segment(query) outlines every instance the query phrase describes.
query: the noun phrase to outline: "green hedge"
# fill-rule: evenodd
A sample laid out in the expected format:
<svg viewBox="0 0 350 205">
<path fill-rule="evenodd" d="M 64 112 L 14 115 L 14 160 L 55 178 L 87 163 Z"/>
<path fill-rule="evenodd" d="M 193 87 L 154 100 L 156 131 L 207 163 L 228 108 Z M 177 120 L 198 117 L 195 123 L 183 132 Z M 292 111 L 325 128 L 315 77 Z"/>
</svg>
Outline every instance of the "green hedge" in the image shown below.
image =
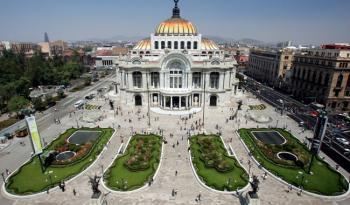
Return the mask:
<svg viewBox="0 0 350 205">
<path fill-rule="evenodd" d="M 25 195 L 37 193 L 41 192 L 53 187 L 57 186 L 62 180 L 66 181 L 72 178 L 84 170 L 92 164 L 96 159 L 103 149 L 105 145 L 108 141 L 112 135 L 114 131 L 112 128 L 83 128 L 79 129 L 71 128 L 61 135 L 47 146 L 43 151 L 53 150 L 55 146 L 63 141 L 76 131 L 80 130 L 101 131 L 101 135 L 95 143 L 88 154 L 84 157 L 68 165 L 59 165 L 51 166 L 46 169 L 45 173 L 42 173 L 40 165 L 39 158 L 36 156 L 30 159 L 29 161 L 19 168 L 17 172 L 12 175 L 9 179 L 6 184 L 6 190 L 13 194 L 21 195 Z M 48 176 L 51 175 L 51 178 Z"/>
<path fill-rule="evenodd" d="M 109 188 L 119 191 L 127 191 L 134 190 L 143 186 L 152 178 L 156 171 L 159 165 L 161 155 L 162 145 L 162 137 L 155 135 L 135 135 L 131 139 L 127 148 L 123 155 L 117 157 L 113 163 L 104 174 L 104 180 Z M 135 147 L 137 143 L 138 139 L 142 139 L 140 138 L 149 140 L 153 145 L 151 157 L 149 164 L 149 166 L 136 170 L 131 169 L 124 164 L 135 152 Z"/>
<path fill-rule="evenodd" d="M 289 141 L 293 142 L 307 153 L 310 158 L 311 154 L 308 150 L 306 146 L 288 132 L 282 129 L 275 129 L 261 128 L 259 129 L 240 129 L 239 134 L 250 151 L 256 160 L 265 168 L 288 183 L 292 184 L 297 187 L 301 187 L 306 190 L 317 194 L 330 196 L 339 195 L 346 192 L 349 188 L 345 178 L 338 172 L 333 169 L 330 165 L 322 160 L 318 157 L 316 157 L 312 164 L 311 169 L 312 174 L 308 174 L 305 170 L 307 169 L 307 166 L 303 169 L 296 166 L 286 166 L 282 164 L 278 164 L 263 153 L 259 148 L 256 143 L 256 139 L 251 132 L 254 131 L 276 131 L 278 132 Z M 281 149 L 280 151 L 286 151 Z"/>
<path fill-rule="evenodd" d="M 206 185 L 217 190 L 224 191 L 224 190 L 233 191 L 240 189 L 247 185 L 248 181 L 248 175 L 243 168 L 242 168 L 234 157 L 228 156 L 227 151 L 224 146 L 222 142 L 220 137 L 215 135 L 197 135 L 193 136 L 189 139 L 190 143 L 192 162 L 199 177 Z M 202 156 L 202 153 L 207 153 L 207 151 L 202 149 L 204 148 L 198 141 L 202 138 L 207 138 L 211 140 L 215 145 L 215 151 L 221 154 L 224 160 L 231 164 L 233 167 L 232 169 L 223 171 L 218 170 L 214 167 L 207 166 L 205 160 Z"/>
</svg>

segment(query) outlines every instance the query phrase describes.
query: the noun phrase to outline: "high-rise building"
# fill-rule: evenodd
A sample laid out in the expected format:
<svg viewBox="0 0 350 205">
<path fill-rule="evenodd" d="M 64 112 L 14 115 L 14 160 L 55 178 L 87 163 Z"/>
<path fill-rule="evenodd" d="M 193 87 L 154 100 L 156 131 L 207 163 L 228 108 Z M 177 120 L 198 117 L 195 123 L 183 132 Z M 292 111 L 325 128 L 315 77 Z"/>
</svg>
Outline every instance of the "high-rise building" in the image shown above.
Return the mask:
<svg viewBox="0 0 350 205">
<path fill-rule="evenodd" d="M 44 35 L 44 42 L 48 42 L 46 43 L 50 42 L 49 39 L 47 32 L 45 32 Z"/>
<path fill-rule="evenodd" d="M 344 112 L 345 111 L 350 111 L 350 46 L 345 44 L 332 44 L 320 46 L 321 48 L 310 49 L 305 52 L 295 55 L 293 65 L 291 88 L 293 95 L 307 103 L 312 102 L 317 102 L 325 105 L 328 111 Z"/>
</svg>

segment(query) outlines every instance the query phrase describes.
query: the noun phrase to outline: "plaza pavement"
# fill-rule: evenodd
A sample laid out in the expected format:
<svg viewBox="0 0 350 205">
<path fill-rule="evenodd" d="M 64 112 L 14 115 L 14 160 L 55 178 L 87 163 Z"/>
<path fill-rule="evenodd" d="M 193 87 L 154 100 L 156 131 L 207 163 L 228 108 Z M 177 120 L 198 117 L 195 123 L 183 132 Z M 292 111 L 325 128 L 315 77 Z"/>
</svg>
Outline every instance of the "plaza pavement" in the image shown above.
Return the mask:
<svg viewBox="0 0 350 205">
<path fill-rule="evenodd" d="M 197 181 L 190 166 L 186 131 L 194 122 L 202 117 L 202 112 L 195 114 L 193 118 L 187 121 L 187 125 L 177 116 L 156 114 L 151 112 L 151 125 L 153 132 L 160 128 L 164 130 L 164 136 L 168 142 L 164 146 L 163 160 L 159 172 L 152 185 L 143 190 L 131 193 L 111 193 L 107 195 L 108 204 L 142 204 L 146 205 L 175 204 L 209 204 L 226 205 L 243 204 L 241 200 L 235 196 L 215 193 L 200 185 Z M 116 116 L 109 108 L 108 102 L 98 98 L 90 103 L 103 106 L 102 111 L 96 110 L 93 115 L 100 114 L 106 118 L 96 123 L 81 122 L 82 111 L 78 111 L 70 117 L 66 116 L 62 118 L 60 125 L 53 124 L 47 129 L 41 132 L 47 142 L 67 128 L 77 125 L 76 118 L 80 126 L 94 127 L 98 125 L 102 127 L 116 127 L 120 125 L 122 129 L 117 129 L 117 134 L 113 138 L 99 160 L 83 174 L 70 182 L 66 183 L 67 190 L 63 193 L 58 189 L 51 190 L 48 194 L 22 199 L 0 199 L 1 204 L 25 205 L 84 204 L 89 204 L 89 200 L 92 193 L 88 180 L 88 176 L 101 175 L 102 165 L 104 170 L 111 162 L 121 144 L 121 135 L 125 143 L 131 135 L 131 130 L 141 132 L 147 128 L 147 107 L 137 108 L 130 106 L 120 105 L 118 98 L 109 97 L 116 100 L 115 106 L 121 106 L 123 117 L 120 112 Z M 206 108 L 205 130 L 209 133 L 215 133 L 219 131 L 215 128 L 218 123 L 224 142 L 230 143 L 239 160 L 241 160 L 244 167 L 248 170 L 249 157 L 238 137 L 234 132 L 239 127 L 258 127 L 276 126 L 278 118 L 278 127 L 285 127 L 301 140 L 307 136 L 313 135 L 310 131 L 303 132 L 293 120 L 276 112 L 273 107 L 266 104 L 267 108 L 261 111 L 251 111 L 257 114 L 273 117 L 273 121 L 266 124 L 258 124 L 251 120 L 246 121 L 244 117 L 247 111 L 238 111 L 237 119 L 226 122 L 226 118 L 234 112 L 230 108 L 237 108 L 237 98 L 241 98 L 244 104 L 254 104 L 263 103 L 248 93 L 232 97 L 232 102 L 225 107 Z M 298 197 L 296 189 L 289 193 L 284 190 L 288 188 L 269 175 L 266 180 L 262 179 L 263 172 L 252 162 L 251 172 L 259 177 L 261 183 L 259 193 L 261 204 L 294 205 L 341 205 L 350 204 L 350 200 L 346 199 L 342 201 L 328 201 L 302 194 Z M 174 188 L 178 194 L 172 198 L 171 193 Z M 201 194 L 201 201 L 195 201 L 197 194 Z M 101 186 L 99 187 L 103 193 L 109 193 Z M 77 190 L 77 196 L 73 195 L 72 189 Z M 94 112 L 84 111 L 84 116 Z M 326 157 L 327 161 L 334 166 L 336 165 Z M 347 178 L 349 174 L 340 168 Z M 172 147 L 178 140 L 179 146 Z M 27 160 L 28 156 L 24 156 L 23 161 Z M 133 123 L 128 123 L 130 118 Z M 174 176 L 177 169 L 178 175 Z M 136 114 L 140 108 L 140 114 Z M 11 166 L 11 170 L 16 169 Z M 170 137 L 171 132 L 174 136 Z M 29 149 L 30 145 L 25 147 Z M 158 116 L 159 120 L 155 121 Z"/>
</svg>

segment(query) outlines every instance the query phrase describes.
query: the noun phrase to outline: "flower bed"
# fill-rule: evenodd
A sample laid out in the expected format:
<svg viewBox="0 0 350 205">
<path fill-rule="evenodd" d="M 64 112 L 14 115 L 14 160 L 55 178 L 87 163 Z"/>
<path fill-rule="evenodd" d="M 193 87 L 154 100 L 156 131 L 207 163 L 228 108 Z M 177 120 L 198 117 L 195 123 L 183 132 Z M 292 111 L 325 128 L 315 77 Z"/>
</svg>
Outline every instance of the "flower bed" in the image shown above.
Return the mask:
<svg viewBox="0 0 350 205">
<path fill-rule="evenodd" d="M 87 104 L 85 105 L 85 109 L 90 110 L 101 109 L 102 106 Z"/>
<path fill-rule="evenodd" d="M 7 192 L 17 195 L 27 195 L 45 191 L 50 188 L 57 186 L 62 180 L 66 181 L 77 175 L 90 166 L 101 152 L 115 130 L 108 128 L 83 128 L 79 129 L 71 128 L 54 140 L 44 149 L 44 153 L 50 152 L 54 151 L 57 146 L 61 144 L 76 131 L 79 130 L 100 131 L 101 134 L 94 144 L 92 144 L 88 152 L 83 157 L 77 158 L 69 163 L 61 165 L 58 164 L 54 165 L 52 164 L 46 168 L 44 174 L 41 170 L 40 162 L 38 156 L 34 156 L 14 173 L 9 178 L 5 185 Z"/>
<path fill-rule="evenodd" d="M 344 176 L 332 168 L 329 164 L 322 160 L 317 155 L 314 159 L 311 165 L 311 172 L 307 173 L 311 160 L 310 161 L 311 155 L 306 146 L 288 132 L 282 129 L 272 129 L 262 128 L 260 129 L 240 129 L 239 134 L 254 157 L 261 165 L 275 175 L 288 183 L 298 187 L 300 187 L 307 191 L 322 195 L 331 196 L 339 195 L 344 193 L 350 188 Z M 278 131 L 288 142 L 284 145 L 275 145 L 269 146 L 263 145 L 253 136 L 252 131 Z M 278 153 L 286 151 L 296 155 L 299 160 L 295 161 L 285 160 L 277 157 Z M 298 164 L 298 161 L 303 162 Z"/>
<path fill-rule="evenodd" d="M 123 155 L 116 158 L 112 165 L 108 168 L 104 175 L 104 181 L 107 186 L 108 187 L 114 190 L 121 191 L 127 191 L 134 190 L 143 186 L 152 179 L 159 165 L 161 155 L 162 145 L 162 137 L 155 135 L 135 135 L 131 139 L 127 148 Z"/>
<path fill-rule="evenodd" d="M 228 156 L 227 151 L 224 146 L 219 136 L 213 135 L 197 135 L 193 136 L 189 139 L 192 161 L 194 166 L 197 174 L 202 181 L 208 186 L 217 190 L 223 191 L 225 190 L 230 191 L 234 191 L 242 188 L 247 185 L 248 181 L 248 175 L 243 168 L 242 168 L 234 157 Z"/>
<path fill-rule="evenodd" d="M 249 105 L 249 109 L 252 110 L 262 110 L 266 109 L 266 105 L 262 104 L 258 104 L 260 105 Z"/>
</svg>

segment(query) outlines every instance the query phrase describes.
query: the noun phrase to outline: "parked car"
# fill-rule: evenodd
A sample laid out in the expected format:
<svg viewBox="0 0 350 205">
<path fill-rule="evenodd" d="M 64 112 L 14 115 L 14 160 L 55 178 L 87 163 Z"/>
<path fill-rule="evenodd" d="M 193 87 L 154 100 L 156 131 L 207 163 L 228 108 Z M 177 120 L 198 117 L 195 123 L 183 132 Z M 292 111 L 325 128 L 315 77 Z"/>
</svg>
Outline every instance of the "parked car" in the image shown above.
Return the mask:
<svg viewBox="0 0 350 205">
<path fill-rule="evenodd" d="M 344 145 L 349 145 L 350 144 L 349 141 L 346 140 L 346 139 L 338 137 L 338 138 L 335 139 L 340 143 Z"/>
</svg>

